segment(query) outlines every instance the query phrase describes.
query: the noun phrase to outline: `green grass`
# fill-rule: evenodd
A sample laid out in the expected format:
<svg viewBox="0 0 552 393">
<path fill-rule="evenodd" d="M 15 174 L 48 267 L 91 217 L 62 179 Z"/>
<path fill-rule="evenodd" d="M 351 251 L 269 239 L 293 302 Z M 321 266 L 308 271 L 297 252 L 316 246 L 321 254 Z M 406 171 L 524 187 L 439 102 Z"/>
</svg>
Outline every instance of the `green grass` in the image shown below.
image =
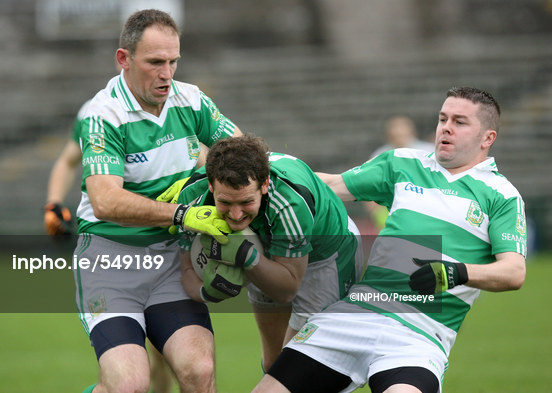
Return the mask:
<svg viewBox="0 0 552 393">
<path fill-rule="evenodd" d="M 550 295 L 549 281 L 552 276 L 552 255 L 547 254 L 529 260 L 526 283 L 520 291 L 494 294 L 483 292 L 462 327 L 450 358 L 450 367 L 445 376 L 444 393 L 469 393 L 549 392 L 552 388 L 552 333 L 552 315 L 548 299 Z M 11 314 L 0 314 L 0 392 L 21 393 L 78 393 L 97 379 L 97 365 L 95 356 L 76 314 Z M 261 378 L 260 365 L 260 344 L 253 316 L 247 313 L 214 313 L 212 317 L 215 330 L 217 361 L 217 385 L 221 393 L 249 392 Z M 361 392 L 370 392 L 367 387 Z M 3 302 L 11 301 L 4 297 Z"/>
</svg>

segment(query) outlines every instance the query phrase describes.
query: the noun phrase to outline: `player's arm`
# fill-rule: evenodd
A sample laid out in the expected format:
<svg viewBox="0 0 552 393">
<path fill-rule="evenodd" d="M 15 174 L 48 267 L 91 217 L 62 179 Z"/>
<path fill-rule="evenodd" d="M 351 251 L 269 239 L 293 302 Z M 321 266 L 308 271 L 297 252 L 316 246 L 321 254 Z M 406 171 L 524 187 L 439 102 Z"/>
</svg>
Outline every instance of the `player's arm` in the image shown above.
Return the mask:
<svg viewBox="0 0 552 393">
<path fill-rule="evenodd" d="M 241 130 L 236 126 L 235 126 L 234 130 L 233 137 L 236 137 L 243 136 L 243 134 Z"/>
<path fill-rule="evenodd" d="M 275 301 L 279 303 L 287 303 L 293 300 L 299 289 L 303 277 L 307 268 L 308 260 L 308 255 L 297 258 L 291 258 L 275 256 L 273 260 L 267 258 L 262 254 L 258 264 L 251 269 L 245 271 L 248 277 L 262 292 Z"/>
<path fill-rule="evenodd" d="M 169 226 L 173 224 L 173 215 L 178 205 L 155 201 L 134 193 L 127 190 L 123 189 L 123 178 L 115 175 L 93 175 L 86 178 L 86 185 L 87 191 L 95 216 L 100 220 L 113 222 L 125 226 Z"/>
<path fill-rule="evenodd" d="M 525 258 L 522 255 L 515 252 L 504 252 L 495 255 L 496 261 L 485 265 L 466 264 L 468 279 L 466 285 L 479 289 L 496 292 L 520 289 L 525 280 L 526 270 Z"/>
<path fill-rule="evenodd" d="M 421 294 L 429 294 L 440 293 L 459 285 L 465 285 L 484 290 L 496 292 L 520 289 L 525 279 L 525 257 L 513 251 L 495 254 L 496 261 L 483 265 L 464 263 L 457 263 L 441 260 L 424 260 L 413 258 L 413 262 L 420 267 L 410 277 L 409 284 L 412 290 L 417 291 Z"/>
<path fill-rule="evenodd" d="M 67 235 L 72 233 L 71 216 L 69 209 L 65 208 L 62 204 L 66 196 L 74 181 L 76 171 L 82 156 L 80 146 L 73 140 L 69 140 L 52 168 L 48 182 L 47 199 L 44 209 L 44 223 L 46 231 L 50 236 Z"/>
<path fill-rule="evenodd" d="M 331 174 L 319 172 L 316 172 L 316 175 L 326 184 L 330 187 L 339 198 L 343 201 L 352 201 L 357 200 L 349 191 L 345 183 L 341 174 Z"/>
<path fill-rule="evenodd" d="M 93 175 L 86 178 L 86 185 L 89 198 L 96 218 L 105 221 L 110 221 L 122 226 L 143 226 L 148 227 L 152 226 L 165 227 L 175 225 L 187 230 L 201 233 L 205 233 L 214 237 L 223 244 L 228 242 L 227 234 L 231 232 L 227 223 L 217 215 L 215 206 L 201 206 L 197 207 L 180 204 L 174 204 L 152 200 L 127 190 L 123 189 L 123 178 L 115 175 Z"/>
<path fill-rule="evenodd" d="M 69 140 L 66 144 L 61 154 L 54 164 L 51 171 L 48 184 L 47 199 L 47 203 L 57 203 L 59 204 L 63 202 L 74 181 L 76 170 L 80 163 L 82 155 L 79 145 L 73 140 Z"/>
</svg>

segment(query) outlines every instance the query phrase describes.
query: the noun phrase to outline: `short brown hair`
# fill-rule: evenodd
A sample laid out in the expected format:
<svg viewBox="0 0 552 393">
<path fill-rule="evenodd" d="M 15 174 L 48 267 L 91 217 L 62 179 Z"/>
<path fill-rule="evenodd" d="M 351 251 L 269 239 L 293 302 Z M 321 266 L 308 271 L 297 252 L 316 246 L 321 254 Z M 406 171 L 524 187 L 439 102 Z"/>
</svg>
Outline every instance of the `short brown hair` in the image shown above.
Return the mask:
<svg viewBox="0 0 552 393">
<path fill-rule="evenodd" d="M 143 33 L 147 28 L 154 25 L 167 28 L 174 31 L 177 35 L 181 35 L 179 29 L 175 21 L 168 13 L 154 9 L 147 9 L 138 11 L 129 16 L 122 30 L 119 41 L 119 47 L 128 50 L 132 56 L 135 53 L 138 42 L 141 40 Z"/>
<path fill-rule="evenodd" d="M 269 176 L 270 166 L 268 158 L 268 146 L 262 138 L 251 135 L 246 135 L 238 137 L 228 138 L 217 141 L 209 150 L 206 161 L 206 171 L 209 182 L 213 185 L 216 180 L 235 189 L 249 185 L 251 180 L 257 181 L 260 187 Z"/>
<path fill-rule="evenodd" d="M 480 104 L 479 119 L 485 129 L 492 129 L 498 132 L 501 110 L 499 105 L 493 96 L 488 92 L 472 87 L 453 87 L 447 91 L 447 97 L 453 97 L 466 99 L 475 104 Z"/>
</svg>

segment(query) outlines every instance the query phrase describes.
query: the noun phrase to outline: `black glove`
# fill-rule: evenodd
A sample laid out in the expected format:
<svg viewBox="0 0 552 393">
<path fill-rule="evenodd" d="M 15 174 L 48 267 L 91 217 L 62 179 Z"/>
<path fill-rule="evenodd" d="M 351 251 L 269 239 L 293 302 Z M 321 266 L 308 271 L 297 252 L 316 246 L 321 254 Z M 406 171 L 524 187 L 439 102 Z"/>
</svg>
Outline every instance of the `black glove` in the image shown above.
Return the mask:
<svg viewBox="0 0 552 393">
<path fill-rule="evenodd" d="M 56 203 L 47 203 L 44 208 L 44 222 L 46 231 L 49 235 L 54 236 L 68 236 L 72 234 L 72 225 L 71 214 L 69 210 L 61 205 Z"/>
<path fill-rule="evenodd" d="M 456 263 L 439 260 L 422 260 L 417 258 L 413 258 L 413 262 L 422 268 L 415 271 L 410 277 L 409 285 L 412 290 L 424 294 L 436 294 L 444 292 L 458 285 L 464 284 L 468 281 L 468 277 L 466 265 L 462 263 Z"/>
</svg>

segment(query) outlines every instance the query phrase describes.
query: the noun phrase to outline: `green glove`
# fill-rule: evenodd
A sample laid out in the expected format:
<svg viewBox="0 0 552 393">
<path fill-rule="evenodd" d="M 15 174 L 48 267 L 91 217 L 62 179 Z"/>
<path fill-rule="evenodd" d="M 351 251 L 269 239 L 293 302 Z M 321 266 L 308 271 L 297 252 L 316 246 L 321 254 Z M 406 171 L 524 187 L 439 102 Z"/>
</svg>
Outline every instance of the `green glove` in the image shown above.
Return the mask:
<svg viewBox="0 0 552 393">
<path fill-rule="evenodd" d="M 227 234 L 232 232 L 226 221 L 218 216 L 215 206 L 202 206 L 194 207 L 181 204 L 177 206 L 177 207 L 173 215 L 173 224 L 182 228 L 183 229 L 195 232 L 204 233 L 214 237 L 219 243 L 226 244 L 228 241 Z"/>
<path fill-rule="evenodd" d="M 208 260 L 203 273 L 203 284 L 200 291 L 201 297 L 205 302 L 219 302 L 226 299 L 237 296 L 240 292 L 245 280 L 245 274 L 242 269 L 232 266 L 225 265 L 214 260 Z"/>
<path fill-rule="evenodd" d="M 158 201 L 172 203 L 177 203 L 178 198 L 181 192 L 189 178 L 189 177 L 179 180 L 174 183 L 155 199 Z"/>
<path fill-rule="evenodd" d="M 458 285 L 464 284 L 468 281 L 468 277 L 466 265 L 462 263 L 456 263 L 439 260 L 424 260 L 413 257 L 413 262 L 422 268 L 415 271 L 410 277 L 409 285 L 412 290 L 424 294 L 436 294 L 444 292 Z"/>
<path fill-rule="evenodd" d="M 204 236 L 201 236 L 200 240 L 205 254 L 208 258 L 221 262 L 225 264 L 249 270 L 256 266 L 259 262 L 260 258 L 260 254 L 252 242 L 251 243 L 241 231 L 237 231 L 228 235 L 226 244 L 222 244 L 215 239 Z"/>
</svg>

